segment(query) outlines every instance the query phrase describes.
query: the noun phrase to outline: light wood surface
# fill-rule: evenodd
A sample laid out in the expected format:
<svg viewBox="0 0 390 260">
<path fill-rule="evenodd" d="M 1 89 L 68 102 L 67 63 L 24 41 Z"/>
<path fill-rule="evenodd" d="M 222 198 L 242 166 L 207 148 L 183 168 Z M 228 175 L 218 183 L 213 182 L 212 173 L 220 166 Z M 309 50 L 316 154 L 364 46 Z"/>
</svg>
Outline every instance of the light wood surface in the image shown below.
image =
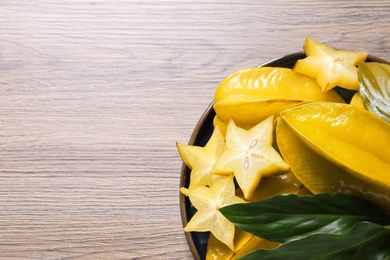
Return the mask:
<svg viewBox="0 0 390 260">
<path fill-rule="evenodd" d="M 221 1 L 121 1 L 51 0 L 29 1 L 0 0 L 0 259 L 192 259 L 182 228 L 179 206 L 179 183 L 181 162 L 174 143 L 187 143 L 194 127 L 212 99 L 217 84 L 224 78 L 237 70 L 258 65 L 271 59 L 301 50 L 305 37 L 310 36 L 335 48 L 362 50 L 390 61 L 390 1 L 359 1 L 339 0 L 291 1 L 286 0 L 264 1 L 251 0 Z"/>
</svg>

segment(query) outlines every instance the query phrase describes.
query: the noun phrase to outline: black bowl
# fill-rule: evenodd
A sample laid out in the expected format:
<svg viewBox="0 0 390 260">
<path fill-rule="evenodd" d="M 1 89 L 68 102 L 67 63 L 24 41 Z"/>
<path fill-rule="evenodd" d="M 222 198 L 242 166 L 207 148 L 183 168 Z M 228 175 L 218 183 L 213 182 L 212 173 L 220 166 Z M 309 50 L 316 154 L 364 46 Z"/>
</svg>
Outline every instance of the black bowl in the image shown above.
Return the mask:
<svg viewBox="0 0 390 260">
<path fill-rule="evenodd" d="M 214 102 L 212 102 L 203 114 L 197 124 L 189 140 L 189 145 L 204 146 L 208 141 L 213 131 L 213 120 L 215 116 L 215 112 L 213 108 Z M 187 241 L 194 258 L 198 260 L 205 259 L 209 232 L 191 232 L 189 233 L 185 233 Z M 292 68 L 298 59 L 302 59 L 306 57 L 305 53 L 295 53 L 275 59 L 261 65 L 259 67 L 279 67 Z M 188 223 L 191 218 L 196 212 L 196 210 L 187 197 L 180 193 L 180 205 L 183 227 Z M 184 187 L 188 188 L 190 179 L 190 169 L 183 163 L 180 180 L 180 187 Z M 344 100 L 349 103 L 352 97 L 355 92 L 336 87 L 335 89 Z M 366 61 L 386 63 L 389 64 L 389 62 L 373 56 L 369 55 Z"/>
</svg>

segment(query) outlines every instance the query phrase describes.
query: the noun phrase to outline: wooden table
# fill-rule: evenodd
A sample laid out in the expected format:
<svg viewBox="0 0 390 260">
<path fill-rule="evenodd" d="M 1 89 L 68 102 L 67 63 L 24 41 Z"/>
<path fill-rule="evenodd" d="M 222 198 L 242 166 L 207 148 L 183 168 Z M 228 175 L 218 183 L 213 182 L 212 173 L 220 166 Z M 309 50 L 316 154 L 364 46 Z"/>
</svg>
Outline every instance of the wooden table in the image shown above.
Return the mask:
<svg viewBox="0 0 390 260">
<path fill-rule="evenodd" d="M 237 70 L 258 65 L 271 59 L 301 50 L 305 37 L 310 36 L 335 48 L 359 50 L 390 60 L 390 1 L 365 1 L 336 0 L 294 1 L 283 0 L 267 1 L 246 0 L 228 1 L 120 1 L 52 0 L 30 1 L 0 0 L 0 259 L 192 259 L 182 228 L 179 206 L 179 184 L 181 161 L 175 146 L 176 142 L 187 143 L 194 127 L 205 109 L 213 99 L 214 90 L 221 80 Z"/>
</svg>

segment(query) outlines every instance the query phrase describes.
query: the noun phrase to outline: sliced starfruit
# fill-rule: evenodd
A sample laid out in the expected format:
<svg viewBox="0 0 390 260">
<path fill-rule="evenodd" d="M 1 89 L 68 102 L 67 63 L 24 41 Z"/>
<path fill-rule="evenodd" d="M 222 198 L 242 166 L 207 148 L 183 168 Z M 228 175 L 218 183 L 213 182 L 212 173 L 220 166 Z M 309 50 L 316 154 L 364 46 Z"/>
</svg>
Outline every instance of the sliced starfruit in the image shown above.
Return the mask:
<svg viewBox="0 0 390 260">
<path fill-rule="evenodd" d="M 277 116 L 284 109 L 303 101 L 321 101 L 344 102 L 344 100 L 334 91 L 323 93 L 320 87 L 314 78 L 297 73 L 288 68 L 266 67 L 259 67 L 239 71 L 233 74 L 221 82 L 218 86 L 215 93 L 215 102 L 214 107 L 219 121 L 225 124 L 231 119 L 234 119 L 237 126 L 247 129 L 266 119 L 268 116 L 273 115 Z M 224 134 L 224 128 L 220 123 L 221 130 Z"/>
<path fill-rule="evenodd" d="M 177 148 L 182 159 L 187 166 L 191 169 L 189 189 L 199 186 L 212 186 L 215 181 L 220 178 L 220 176 L 211 174 L 211 171 L 215 163 L 218 158 L 226 149 L 226 145 L 222 134 L 218 127 L 215 127 L 211 136 L 205 147 L 188 145 L 177 143 Z"/>
<path fill-rule="evenodd" d="M 274 116 L 272 115 L 249 130 L 241 129 L 235 125 L 234 120 L 230 120 L 228 125 L 226 139 L 226 151 L 222 153 L 216 162 L 212 171 L 213 174 L 227 175 L 234 174 L 238 184 L 247 200 L 251 198 L 262 177 L 265 177 L 285 173 L 289 171 L 289 167 L 283 160 L 278 152 L 272 147 L 273 139 L 273 129 Z"/>
<path fill-rule="evenodd" d="M 180 188 L 180 192 L 189 197 L 191 202 L 197 210 L 197 211 L 184 228 L 184 232 L 205 232 L 209 231 L 220 241 L 226 245 L 232 250 L 235 250 L 234 242 L 235 230 L 235 225 L 222 215 L 218 208 L 237 203 L 245 203 L 245 201 L 235 195 L 235 187 L 232 174 L 229 176 L 217 180 L 211 187 L 197 186 L 190 190 L 184 187 Z"/>
<path fill-rule="evenodd" d="M 216 260 L 235 259 L 239 259 L 251 251 L 259 249 L 272 249 L 280 245 L 280 243 L 274 242 L 255 236 L 240 229 L 236 228 L 235 236 L 234 240 L 235 250 L 231 250 L 212 235 L 209 238 L 207 247 L 206 260 L 211 259 Z M 266 199 L 281 194 L 289 194 L 306 195 L 311 194 L 294 175 L 291 171 L 285 174 L 263 178 L 256 189 L 252 198 L 250 201 L 257 201 Z M 237 188 L 236 195 L 239 197 L 245 198 L 241 190 Z"/>
<path fill-rule="evenodd" d="M 314 102 L 297 105 L 282 112 L 280 118 L 299 139 L 309 148 L 321 157 L 347 172 L 354 177 L 379 188 L 390 193 L 390 149 L 387 147 L 390 142 L 390 124 L 373 114 L 367 111 L 348 104 L 344 104 L 327 102 Z M 284 158 L 286 158 L 285 154 L 292 153 L 290 149 L 296 149 L 295 146 L 287 148 L 282 143 L 282 137 L 278 137 L 278 145 Z M 305 183 L 303 179 L 298 177 L 299 172 L 292 168 L 293 172 L 297 175 L 298 179 L 310 189 Z M 307 160 L 305 156 L 301 156 L 300 161 Z M 290 162 L 290 168 L 295 163 Z M 310 175 L 305 177 L 309 179 Z"/>
<path fill-rule="evenodd" d="M 236 260 L 241 259 L 249 253 L 255 250 L 262 249 L 266 249 L 270 250 L 275 248 L 281 244 L 282 243 L 270 241 L 256 236 L 252 236 L 252 238 L 243 246 L 241 250 L 239 250 L 234 256 L 233 254 L 232 260 Z"/>
<path fill-rule="evenodd" d="M 358 90 L 358 78 L 356 65 L 360 62 L 366 61 L 367 56 L 367 52 L 358 52 L 346 50 L 336 50 L 307 36 L 303 48 L 307 56 L 306 58 L 297 61 L 294 66 L 293 70 L 316 79 L 324 92 L 329 90 L 337 86 L 348 89 L 354 90 Z"/>
<path fill-rule="evenodd" d="M 234 243 L 234 250 L 232 250 L 226 245 L 219 240 L 212 234 L 210 234 L 207 244 L 206 255 L 206 260 L 227 260 L 231 259 L 236 252 L 242 248 L 242 246 L 246 244 L 250 239 L 253 235 L 249 233 L 245 232 L 240 229 L 236 228 L 235 232 Z"/>
<path fill-rule="evenodd" d="M 234 241 L 235 246 L 235 250 L 232 250 L 224 244 L 222 243 L 211 234 L 208 241 L 207 245 L 206 256 L 206 260 L 230 260 L 239 259 L 247 254 L 252 251 L 258 249 L 272 249 L 280 245 L 280 243 L 269 241 L 253 235 L 244 231 L 240 229 L 236 228 L 235 236 Z"/>
</svg>

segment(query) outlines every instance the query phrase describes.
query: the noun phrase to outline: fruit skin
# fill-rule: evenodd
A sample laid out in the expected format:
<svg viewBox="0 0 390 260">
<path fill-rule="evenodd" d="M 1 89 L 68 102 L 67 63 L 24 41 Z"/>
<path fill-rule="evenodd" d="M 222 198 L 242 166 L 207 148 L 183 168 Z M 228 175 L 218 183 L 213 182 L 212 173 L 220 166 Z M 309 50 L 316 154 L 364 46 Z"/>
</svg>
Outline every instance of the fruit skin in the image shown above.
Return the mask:
<svg viewBox="0 0 390 260">
<path fill-rule="evenodd" d="M 207 243 L 206 260 L 228 260 L 239 259 L 248 253 L 254 250 L 259 249 L 272 249 L 281 244 L 276 242 L 269 241 L 253 235 L 237 228 L 236 227 L 234 241 L 235 247 L 234 251 L 230 250 L 226 245 L 222 243 L 211 234 Z"/>
<path fill-rule="evenodd" d="M 356 106 L 360 108 L 365 109 L 365 107 L 361 96 L 359 92 L 356 92 L 352 97 L 351 102 L 350 100 L 350 104 Z"/>
<path fill-rule="evenodd" d="M 237 125 L 244 127 L 249 128 L 264 120 L 271 115 L 278 115 L 283 110 L 289 107 L 293 106 L 303 101 L 299 100 L 278 100 L 274 99 L 270 100 L 243 100 L 243 98 L 227 98 L 214 104 L 214 109 L 219 119 L 224 122 L 228 122 L 230 119 L 234 119 Z"/>
<path fill-rule="evenodd" d="M 317 153 L 331 161 L 339 165 L 358 178 L 370 182 L 383 188 L 390 191 L 390 150 L 388 146 L 390 143 L 390 124 L 370 112 L 361 109 L 351 105 L 327 102 L 314 102 L 298 105 L 282 112 L 280 118 L 298 135 L 301 140 Z"/>
<path fill-rule="evenodd" d="M 215 102 L 217 102 L 228 99 L 235 101 L 239 100 L 246 101 L 271 100 L 275 100 L 320 101 L 336 101 L 343 102 L 342 98 L 335 92 L 331 92 L 326 94 L 322 93 L 320 87 L 313 78 L 295 72 L 288 68 L 272 67 L 258 67 L 241 70 L 231 75 L 222 81 L 218 86 L 215 93 Z"/>
<path fill-rule="evenodd" d="M 315 78 L 322 89 L 325 92 L 337 86 L 348 89 L 355 90 L 359 89 L 357 70 L 356 65 L 361 62 L 365 61 L 368 55 L 366 52 L 358 52 L 346 50 L 335 50 L 326 45 L 315 40 L 307 36 L 303 48 L 307 56 L 306 58 L 297 61 L 294 66 L 293 70 L 308 76 Z"/>
<path fill-rule="evenodd" d="M 216 112 L 220 127 L 222 132 L 225 133 L 227 129 L 222 126 L 227 124 L 230 119 L 234 119 L 235 123 L 241 128 L 248 129 L 272 115 L 278 116 L 280 111 L 304 101 L 327 101 L 344 103 L 345 101 L 333 90 L 323 93 L 320 87 L 314 78 L 295 72 L 288 68 L 266 67 L 258 67 L 239 71 L 231 75 L 221 82 L 218 86 L 215 93 L 215 103 L 213 107 Z"/>
<path fill-rule="evenodd" d="M 327 192 L 336 192 L 356 194 L 365 197 L 385 207 L 390 208 L 390 151 L 387 146 L 390 142 L 390 124 L 369 112 L 347 104 L 325 103 L 306 103 L 287 110 L 282 113 L 277 123 L 276 133 L 278 146 L 283 157 L 299 180 L 310 190 L 314 193 Z"/>
</svg>

